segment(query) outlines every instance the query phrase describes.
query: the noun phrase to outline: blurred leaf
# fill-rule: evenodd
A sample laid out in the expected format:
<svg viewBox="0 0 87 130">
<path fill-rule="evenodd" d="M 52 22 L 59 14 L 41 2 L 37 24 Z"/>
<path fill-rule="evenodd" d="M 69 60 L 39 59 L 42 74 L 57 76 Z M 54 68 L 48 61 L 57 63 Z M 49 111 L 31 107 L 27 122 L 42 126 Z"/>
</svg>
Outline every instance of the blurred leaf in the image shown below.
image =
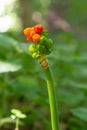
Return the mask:
<svg viewBox="0 0 87 130">
<path fill-rule="evenodd" d="M 87 87 L 87 84 L 76 81 L 75 82 L 73 78 L 72 80 L 69 78 L 64 78 L 62 81 L 61 85 L 63 86 L 67 86 L 68 84 L 68 86 L 77 88 L 81 89 L 85 89 L 86 91 Z"/>
<path fill-rule="evenodd" d="M 5 47 L 15 46 L 19 43 L 17 41 L 12 38 L 5 35 L 0 34 L 0 45 L 4 46 Z"/>
<path fill-rule="evenodd" d="M 83 93 L 79 91 L 79 93 L 75 91 L 72 91 L 68 90 L 70 91 L 66 90 L 62 89 L 64 90 L 60 90 L 58 91 L 59 101 L 66 104 L 66 106 L 67 106 L 71 107 L 76 105 L 80 103 L 82 101 L 83 101 L 85 97 Z"/>
<path fill-rule="evenodd" d="M 18 70 L 22 67 L 20 65 L 16 65 L 8 62 L 0 61 L 0 73 L 11 72 L 19 71 Z"/>
<path fill-rule="evenodd" d="M 0 34 L 0 46 L 4 46 L 3 47 L 8 49 L 8 48 L 12 49 L 10 48 L 15 47 L 18 52 L 24 52 L 28 54 L 29 55 L 31 55 L 29 51 L 28 50 L 28 45 L 29 47 L 30 43 L 25 44 L 27 43 L 21 43 L 17 41 L 11 37 L 9 37 L 5 35 Z"/>
<path fill-rule="evenodd" d="M 83 89 L 87 89 L 87 84 L 83 84 L 78 82 L 70 81 L 69 80 L 69 85 L 77 88 Z"/>
<path fill-rule="evenodd" d="M 27 43 L 19 43 L 19 46 L 18 44 L 19 49 L 20 49 L 29 55 L 31 55 L 30 50 L 29 52 L 28 48 L 30 44 L 31 43 L 27 44 L 29 43 L 25 44 Z"/>
<path fill-rule="evenodd" d="M 72 109 L 71 111 L 73 115 L 83 120 L 83 121 L 87 121 L 87 108 L 80 107 L 78 108 Z"/>
<path fill-rule="evenodd" d="M 55 49 L 57 49 L 59 53 L 59 51 L 63 52 L 61 51 L 65 52 L 64 51 L 72 53 L 73 52 L 77 49 L 77 40 L 76 42 L 75 40 L 76 44 L 70 44 L 66 45 L 68 44 L 63 45 L 65 44 L 60 45 L 62 44 L 57 44 L 55 45 Z"/>
<path fill-rule="evenodd" d="M 9 117 L 4 117 L 6 118 L 1 118 L 0 121 L 0 127 L 7 123 L 14 123 L 16 122 Z"/>
<path fill-rule="evenodd" d="M 11 112 L 18 118 L 26 118 L 26 115 L 21 112 L 20 110 L 16 109 L 12 109 Z"/>
<path fill-rule="evenodd" d="M 14 86 L 13 90 L 16 94 L 25 96 L 26 98 L 34 100 L 32 99 L 34 99 L 35 101 L 38 96 L 39 89 L 37 81 L 35 77 L 31 77 L 25 76 L 27 77 L 23 76 L 19 76 L 21 77 L 16 78 L 16 80 L 12 81 L 12 84 L 14 84 Z"/>
</svg>

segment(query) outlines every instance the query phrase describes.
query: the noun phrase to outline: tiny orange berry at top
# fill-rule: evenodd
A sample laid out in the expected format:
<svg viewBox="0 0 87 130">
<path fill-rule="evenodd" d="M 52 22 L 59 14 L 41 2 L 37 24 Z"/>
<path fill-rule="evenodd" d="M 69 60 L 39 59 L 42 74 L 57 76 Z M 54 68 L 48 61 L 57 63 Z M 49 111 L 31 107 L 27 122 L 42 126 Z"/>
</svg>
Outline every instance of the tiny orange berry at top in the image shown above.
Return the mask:
<svg viewBox="0 0 87 130">
<path fill-rule="evenodd" d="M 38 24 L 39 25 L 34 26 L 34 29 L 36 33 L 41 34 L 41 33 L 44 29 L 43 26 Z"/>
<path fill-rule="evenodd" d="M 33 34 L 33 42 L 38 43 L 40 42 L 40 35 L 39 34 L 35 34 L 34 36 Z"/>
<path fill-rule="evenodd" d="M 29 35 L 27 37 L 28 42 L 29 41 L 33 41 L 33 35 L 35 35 L 37 33 L 33 30 L 31 30 Z"/>
<path fill-rule="evenodd" d="M 23 31 L 25 36 L 28 36 L 33 29 L 34 28 L 25 28 L 24 31 Z"/>
</svg>

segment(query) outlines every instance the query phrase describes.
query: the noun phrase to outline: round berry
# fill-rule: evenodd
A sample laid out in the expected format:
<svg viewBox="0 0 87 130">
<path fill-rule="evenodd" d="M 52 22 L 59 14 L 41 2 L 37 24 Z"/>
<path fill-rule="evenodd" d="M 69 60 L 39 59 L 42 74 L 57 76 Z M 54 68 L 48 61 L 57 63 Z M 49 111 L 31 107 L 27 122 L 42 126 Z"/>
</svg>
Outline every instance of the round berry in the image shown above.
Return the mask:
<svg viewBox="0 0 87 130">
<path fill-rule="evenodd" d="M 25 28 L 23 32 L 24 32 L 25 36 L 31 35 L 30 34 L 30 32 L 34 29 L 32 28 Z"/>
<path fill-rule="evenodd" d="M 33 37 L 33 42 L 38 43 L 40 42 L 40 35 L 38 34 L 34 34 Z"/>
<path fill-rule="evenodd" d="M 43 26 L 38 24 L 39 25 L 34 26 L 34 31 L 39 34 L 41 34 L 44 29 Z"/>
<path fill-rule="evenodd" d="M 31 53 L 35 52 L 35 46 L 34 45 L 30 45 L 29 48 L 28 48 Z"/>
</svg>

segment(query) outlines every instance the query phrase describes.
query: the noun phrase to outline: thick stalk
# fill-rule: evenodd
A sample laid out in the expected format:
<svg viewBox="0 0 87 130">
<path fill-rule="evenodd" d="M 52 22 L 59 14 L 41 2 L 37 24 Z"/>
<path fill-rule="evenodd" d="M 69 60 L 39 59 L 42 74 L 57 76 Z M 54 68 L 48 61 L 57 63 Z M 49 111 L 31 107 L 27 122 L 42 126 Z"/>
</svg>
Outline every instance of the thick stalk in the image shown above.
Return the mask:
<svg viewBox="0 0 87 130">
<path fill-rule="evenodd" d="M 46 77 L 46 79 L 48 90 L 49 100 L 50 106 L 51 118 L 52 130 L 59 130 L 59 123 L 57 109 L 57 105 L 55 91 L 53 81 L 52 75 L 49 67 L 45 68 L 47 69 L 43 69 Z"/>
</svg>

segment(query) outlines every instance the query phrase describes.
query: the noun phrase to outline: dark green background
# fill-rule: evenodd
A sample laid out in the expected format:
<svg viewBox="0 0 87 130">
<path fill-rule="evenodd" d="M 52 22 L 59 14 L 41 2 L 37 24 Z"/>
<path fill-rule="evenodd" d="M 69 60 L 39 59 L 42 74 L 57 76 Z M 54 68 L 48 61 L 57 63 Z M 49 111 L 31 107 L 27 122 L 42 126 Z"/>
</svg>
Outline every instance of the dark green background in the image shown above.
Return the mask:
<svg viewBox="0 0 87 130">
<path fill-rule="evenodd" d="M 49 36 L 53 39 L 54 43 L 53 52 L 50 56 L 48 56 L 49 61 L 53 74 L 54 79 L 58 105 L 60 125 L 61 129 L 59 130 L 87 130 L 87 0 L 53 0 L 55 1 L 49 0 L 21 0 L 14 2 L 14 8 L 10 11 L 11 5 L 8 4 L 8 9 L 2 14 L 3 16 L 7 14 L 10 15 L 10 13 L 15 13 L 20 20 L 17 24 L 18 27 L 16 31 L 16 23 L 14 28 L 10 27 L 6 32 L 0 32 L 0 129 L 3 130 L 13 130 L 16 125 L 9 120 L 5 120 L 10 116 L 12 108 L 16 108 L 20 110 L 27 115 L 27 118 L 22 120 L 23 125 L 20 125 L 20 130 L 51 130 L 50 117 L 49 104 L 47 91 L 45 79 L 43 72 L 37 60 L 33 59 L 28 51 L 28 47 L 31 43 L 27 42 L 23 34 L 23 30 L 25 27 L 32 26 L 39 23 L 43 25 L 49 32 Z M 2 70 L 1 66 L 3 66 L 4 70 Z"/>
</svg>

